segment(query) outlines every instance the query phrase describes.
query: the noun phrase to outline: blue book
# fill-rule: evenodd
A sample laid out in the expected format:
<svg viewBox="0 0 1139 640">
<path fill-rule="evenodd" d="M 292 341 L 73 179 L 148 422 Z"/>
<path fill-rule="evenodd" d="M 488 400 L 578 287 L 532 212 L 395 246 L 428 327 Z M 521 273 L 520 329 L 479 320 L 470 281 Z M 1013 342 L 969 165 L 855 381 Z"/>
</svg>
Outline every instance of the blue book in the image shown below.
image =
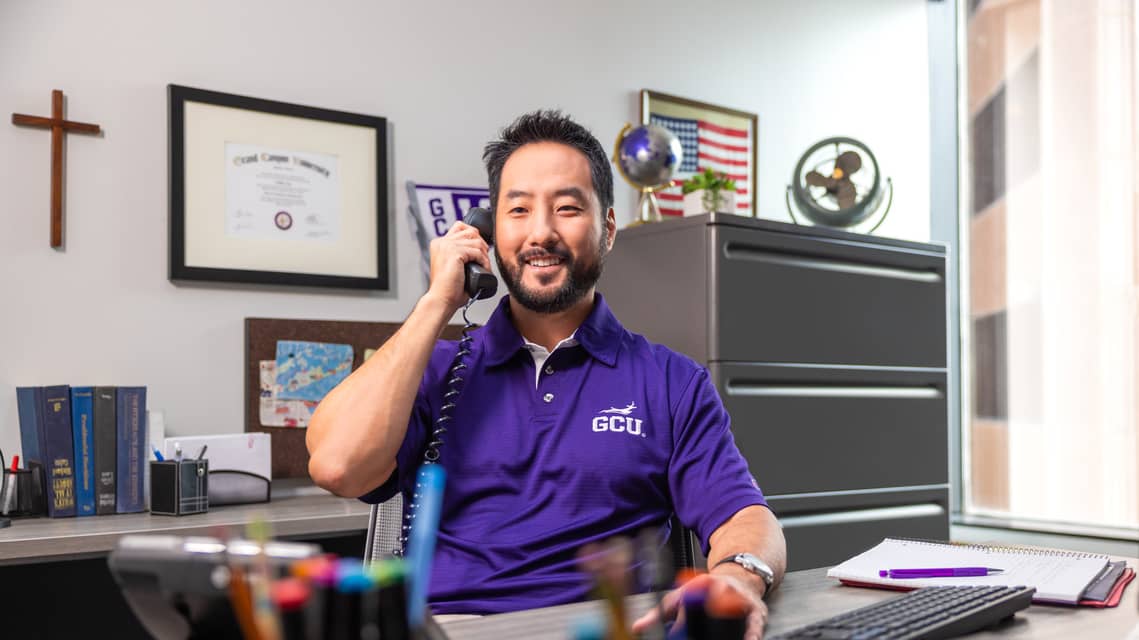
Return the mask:
<svg viewBox="0 0 1139 640">
<path fill-rule="evenodd" d="M 75 454 L 75 493 L 77 516 L 95 515 L 94 433 L 94 387 L 73 387 L 71 391 L 73 446 Z"/>
<path fill-rule="evenodd" d="M 29 468 L 32 461 L 41 465 L 43 461 L 43 427 L 42 423 L 44 402 L 42 387 L 17 387 L 18 412 L 21 444 L 22 449 L 21 453 L 25 468 Z"/>
<path fill-rule="evenodd" d="M 116 455 L 116 513 L 140 512 L 145 509 L 144 487 L 145 467 L 148 458 L 146 450 L 147 433 L 146 416 L 146 387 L 118 387 L 116 397 L 116 436 L 117 440 Z"/>
<path fill-rule="evenodd" d="M 31 471 L 41 489 L 46 486 L 46 479 L 44 459 L 44 429 L 43 424 L 44 410 L 43 387 L 17 387 L 17 398 L 21 446 L 22 467 Z"/>
<path fill-rule="evenodd" d="M 45 470 L 47 477 L 47 512 L 51 518 L 76 516 L 74 457 L 70 400 L 70 387 L 65 385 L 43 387 L 44 413 L 43 417 Z"/>
</svg>

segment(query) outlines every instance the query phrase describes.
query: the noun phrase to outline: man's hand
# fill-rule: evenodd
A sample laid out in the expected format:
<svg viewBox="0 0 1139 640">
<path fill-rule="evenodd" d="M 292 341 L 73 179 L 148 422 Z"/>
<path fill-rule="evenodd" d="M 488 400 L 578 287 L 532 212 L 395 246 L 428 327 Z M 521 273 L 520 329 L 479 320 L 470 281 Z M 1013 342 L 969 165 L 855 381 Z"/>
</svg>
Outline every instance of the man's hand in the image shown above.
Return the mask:
<svg viewBox="0 0 1139 640">
<path fill-rule="evenodd" d="M 760 640 L 763 635 L 768 613 L 767 607 L 756 590 L 745 582 L 731 575 L 719 575 L 703 574 L 691 580 L 681 587 L 666 594 L 662 600 L 660 609 L 653 608 L 633 624 L 633 631 L 638 634 L 656 623 L 659 617 L 663 615 L 664 621 L 677 620 L 683 623 L 683 597 L 686 590 L 694 589 L 707 591 L 709 602 L 727 599 L 742 600 L 747 610 L 748 620 L 745 640 Z"/>
<path fill-rule="evenodd" d="M 425 296 L 433 296 L 444 302 L 451 315 L 470 298 L 464 289 L 465 279 L 465 264 L 473 262 L 482 266 L 490 272 L 489 247 L 474 227 L 461 222 L 456 222 L 443 237 L 434 239 L 430 244 L 430 286 Z"/>
</svg>

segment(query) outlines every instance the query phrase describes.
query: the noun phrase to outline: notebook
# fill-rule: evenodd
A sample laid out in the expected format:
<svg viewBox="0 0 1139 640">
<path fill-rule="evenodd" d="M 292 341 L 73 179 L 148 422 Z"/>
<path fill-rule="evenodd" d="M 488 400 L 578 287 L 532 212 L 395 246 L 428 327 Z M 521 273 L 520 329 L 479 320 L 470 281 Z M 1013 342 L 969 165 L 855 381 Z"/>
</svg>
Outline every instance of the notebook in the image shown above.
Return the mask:
<svg viewBox="0 0 1139 640">
<path fill-rule="evenodd" d="M 1037 588 L 1033 602 L 1052 602 L 1076 605 L 1089 584 L 1100 575 L 1110 561 L 1107 555 L 1060 551 L 964 545 L 915 540 L 886 538 L 878 545 L 830 569 L 826 574 L 845 583 L 903 589 L 931 586 L 967 586 L 971 585 L 1030 586 Z M 1003 573 L 986 576 L 918 579 L 894 579 L 879 577 L 879 570 L 905 568 L 966 567 L 1003 568 Z"/>
</svg>

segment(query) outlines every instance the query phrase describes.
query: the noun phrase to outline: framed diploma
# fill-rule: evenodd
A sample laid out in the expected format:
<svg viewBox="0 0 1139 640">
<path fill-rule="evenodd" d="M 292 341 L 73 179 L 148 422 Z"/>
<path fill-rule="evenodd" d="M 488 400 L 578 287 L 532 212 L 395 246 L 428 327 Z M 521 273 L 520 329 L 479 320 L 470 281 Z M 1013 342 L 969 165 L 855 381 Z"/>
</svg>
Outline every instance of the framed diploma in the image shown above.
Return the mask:
<svg viewBox="0 0 1139 640">
<path fill-rule="evenodd" d="M 388 245 L 386 122 L 383 118 L 169 85 L 170 279 L 388 290 L 391 275 Z"/>
</svg>

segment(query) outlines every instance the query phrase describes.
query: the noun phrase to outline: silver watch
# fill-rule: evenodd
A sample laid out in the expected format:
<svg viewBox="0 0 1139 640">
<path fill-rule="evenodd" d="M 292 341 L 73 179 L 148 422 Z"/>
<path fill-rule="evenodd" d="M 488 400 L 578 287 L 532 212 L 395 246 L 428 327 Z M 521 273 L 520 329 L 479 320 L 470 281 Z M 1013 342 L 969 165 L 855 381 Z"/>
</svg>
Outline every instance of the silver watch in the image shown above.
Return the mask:
<svg viewBox="0 0 1139 640">
<path fill-rule="evenodd" d="M 775 580 L 774 572 L 768 564 L 752 554 L 748 553 L 738 553 L 720 560 L 715 566 L 719 566 L 728 563 L 734 563 L 742 567 L 746 570 L 760 577 L 764 582 L 766 586 L 765 595 L 771 588 Z"/>
</svg>

